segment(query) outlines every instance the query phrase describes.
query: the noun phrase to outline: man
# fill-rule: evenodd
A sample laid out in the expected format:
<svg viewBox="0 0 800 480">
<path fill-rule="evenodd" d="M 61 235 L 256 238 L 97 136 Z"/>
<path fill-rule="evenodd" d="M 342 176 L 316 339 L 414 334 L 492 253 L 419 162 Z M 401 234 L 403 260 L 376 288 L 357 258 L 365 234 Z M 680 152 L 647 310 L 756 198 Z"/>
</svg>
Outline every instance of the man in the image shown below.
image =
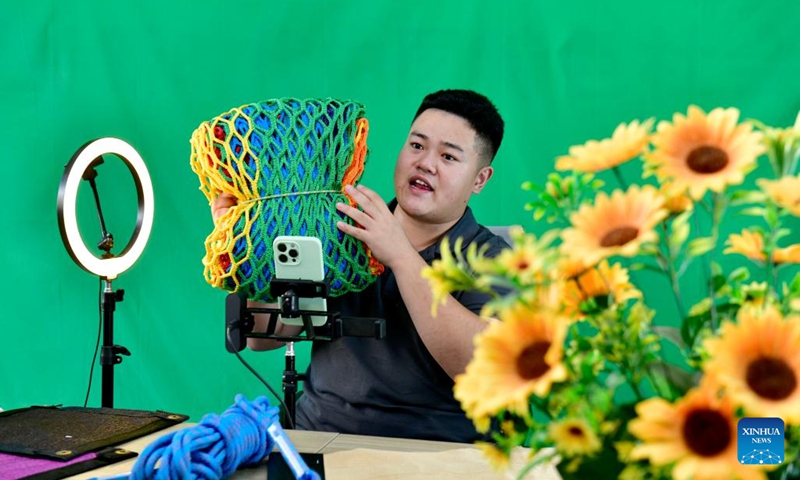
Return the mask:
<svg viewBox="0 0 800 480">
<path fill-rule="evenodd" d="M 459 292 L 439 308 L 436 318 L 431 315 L 432 290 L 420 271 L 438 257 L 442 237 L 464 238 L 464 250 L 470 243 L 489 244 L 488 255 L 494 255 L 508 245 L 476 222 L 467 204 L 472 194 L 480 193 L 494 172 L 491 163 L 503 139 L 504 121 L 488 98 L 469 90 L 444 90 L 426 96 L 416 113 L 405 143 L 398 156 L 394 174 L 395 199 L 388 205 L 373 191 L 361 185 L 345 189 L 360 208 L 338 203 L 337 210 L 352 219 L 359 227 L 339 221 L 338 229 L 364 242 L 387 271 L 365 291 L 327 300 L 329 311 L 339 311 L 343 317 L 374 317 L 386 319 L 386 339 L 346 338 L 313 344 L 311 364 L 296 413 L 298 428 L 357 434 L 468 442 L 480 437 L 452 395 L 453 378 L 464 371 L 473 354 L 473 336 L 485 328 L 486 323 L 477 314 L 489 297 L 473 292 Z M 232 197 L 220 197 L 211 205 L 215 219 L 233 205 Z M 277 348 L 281 342 L 251 338 L 247 345 L 254 350 Z M 297 334 L 299 328 L 278 324 L 277 333 Z M 256 330 L 265 331 L 267 318 L 263 315 L 256 319 Z"/>
</svg>

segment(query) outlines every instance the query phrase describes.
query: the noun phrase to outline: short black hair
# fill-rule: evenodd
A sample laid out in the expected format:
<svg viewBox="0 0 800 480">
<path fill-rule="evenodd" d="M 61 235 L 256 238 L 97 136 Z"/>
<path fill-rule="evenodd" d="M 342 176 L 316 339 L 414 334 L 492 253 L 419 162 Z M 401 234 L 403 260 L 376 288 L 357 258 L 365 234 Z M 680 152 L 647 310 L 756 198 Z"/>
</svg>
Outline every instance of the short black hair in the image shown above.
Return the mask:
<svg viewBox="0 0 800 480">
<path fill-rule="evenodd" d="M 488 148 L 488 158 L 487 165 L 492 162 L 501 144 L 504 133 L 504 122 L 496 107 L 487 97 L 472 90 L 454 89 L 445 89 L 427 95 L 423 100 L 415 115 L 414 120 L 427 109 L 438 109 L 458 116 L 466 120 L 475 131 L 478 138 L 484 142 Z"/>
</svg>

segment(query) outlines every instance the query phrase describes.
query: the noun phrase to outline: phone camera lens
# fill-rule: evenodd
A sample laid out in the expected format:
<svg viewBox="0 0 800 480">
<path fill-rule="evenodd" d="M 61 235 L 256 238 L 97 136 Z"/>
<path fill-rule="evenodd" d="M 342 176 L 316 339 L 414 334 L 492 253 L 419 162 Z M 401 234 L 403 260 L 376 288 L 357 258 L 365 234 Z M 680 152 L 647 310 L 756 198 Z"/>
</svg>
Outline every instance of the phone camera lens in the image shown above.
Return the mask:
<svg viewBox="0 0 800 480">
<path fill-rule="evenodd" d="M 287 248 L 286 244 L 282 243 L 279 243 L 277 246 L 277 250 L 280 252 L 285 252 Z"/>
<path fill-rule="evenodd" d="M 288 261 L 288 257 L 284 254 L 279 254 L 278 258 L 279 262 L 283 263 L 287 263 Z"/>
<path fill-rule="evenodd" d="M 298 257 L 298 251 L 293 249 L 290 249 L 288 253 L 290 257 L 294 258 L 293 259 Z"/>
</svg>

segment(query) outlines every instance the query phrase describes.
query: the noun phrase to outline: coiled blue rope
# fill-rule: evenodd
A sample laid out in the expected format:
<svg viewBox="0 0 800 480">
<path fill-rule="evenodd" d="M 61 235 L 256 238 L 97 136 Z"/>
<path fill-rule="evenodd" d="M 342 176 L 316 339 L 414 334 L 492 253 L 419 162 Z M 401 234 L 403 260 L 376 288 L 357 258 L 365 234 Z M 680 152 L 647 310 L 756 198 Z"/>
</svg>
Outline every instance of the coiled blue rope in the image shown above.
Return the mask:
<svg viewBox="0 0 800 480">
<path fill-rule="evenodd" d="M 242 395 L 236 395 L 234 404 L 221 415 L 208 414 L 195 426 L 169 433 L 147 446 L 135 464 L 130 477 L 135 480 L 155 479 L 159 480 L 178 479 L 216 480 L 229 477 L 241 466 L 257 464 L 268 455 L 276 444 L 297 478 L 305 480 L 319 480 L 319 475 L 308 467 L 291 444 L 279 424 L 277 407 L 272 407 L 266 397 L 259 397 L 251 403 Z"/>
</svg>

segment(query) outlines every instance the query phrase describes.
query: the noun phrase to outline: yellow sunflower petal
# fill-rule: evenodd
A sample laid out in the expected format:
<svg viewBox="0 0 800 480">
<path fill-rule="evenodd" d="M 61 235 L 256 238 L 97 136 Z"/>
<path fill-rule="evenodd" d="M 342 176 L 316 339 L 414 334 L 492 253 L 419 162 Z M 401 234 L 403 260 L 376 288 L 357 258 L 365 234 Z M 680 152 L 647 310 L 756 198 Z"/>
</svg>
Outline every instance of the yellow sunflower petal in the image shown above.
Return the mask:
<svg viewBox="0 0 800 480">
<path fill-rule="evenodd" d="M 656 241 L 658 237 L 654 230 L 655 226 L 666 217 L 668 212 L 663 207 L 664 199 L 653 186 L 632 186 L 625 192 L 617 190 L 609 197 L 604 193 L 598 194 L 594 205 L 584 205 L 571 216 L 571 226 L 562 232 L 562 252 L 569 258 L 580 258 L 589 265 L 595 264 L 600 260 L 614 255 L 633 256 L 638 253 L 643 243 Z"/>
<path fill-rule="evenodd" d="M 687 191 L 693 199 L 700 199 L 708 191 L 721 192 L 726 186 L 740 184 L 748 171 L 754 167 L 756 158 L 764 152 L 761 133 L 754 131 L 749 123 L 738 124 L 739 110 L 732 108 L 727 109 L 717 108 L 707 114 L 695 105 L 689 107 L 686 117 L 676 112 L 672 122 L 661 121 L 652 139 L 654 150 L 645 156 L 645 160 L 661 181 L 670 181 L 679 191 Z"/>
<path fill-rule="evenodd" d="M 518 304 L 501 314 L 502 322 L 492 322 L 488 328 L 475 337 L 475 353 L 464 374 L 457 376 L 455 380 L 454 394 L 470 418 L 479 418 L 483 416 L 491 416 L 505 409 L 524 417 L 530 414 L 529 398 L 532 393 L 542 396 L 548 394 L 552 383 L 566 380 L 567 372 L 562 363 L 564 341 L 566 336 L 567 320 L 546 310 L 535 309 Z"/>
<path fill-rule="evenodd" d="M 739 314 L 737 323 L 726 323 L 721 327 L 719 336 L 706 341 L 705 345 L 710 357 L 704 367 L 705 372 L 727 389 L 731 398 L 744 407 L 749 415 L 782 417 L 786 423 L 800 424 L 800 317 L 794 316 L 784 319 L 777 310 L 771 307 L 764 310 L 742 309 Z"/>
<path fill-rule="evenodd" d="M 796 176 L 786 176 L 776 180 L 758 179 L 757 183 L 775 203 L 784 208 L 796 216 L 800 216 L 800 177 Z"/>
<path fill-rule="evenodd" d="M 731 234 L 728 239 L 727 243 L 729 246 L 723 253 L 737 253 L 753 260 L 764 262 L 766 259 L 764 252 L 764 241 L 762 236 L 758 233 L 744 228 L 740 234 Z"/>
<path fill-rule="evenodd" d="M 583 172 L 597 172 L 618 166 L 642 154 L 646 149 L 649 143 L 649 136 L 654 122 L 652 118 L 641 123 L 636 120 L 627 125 L 623 123 L 617 126 L 611 137 L 600 141 L 591 140 L 582 145 L 574 146 L 569 149 L 569 155 L 559 157 L 556 162 L 556 170 L 573 170 Z"/>
<path fill-rule="evenodd" d="M 716 389 L 696 388 L 672 405 L 659 398 L 644 401 L 636 406 L 637 418 L 629 423 L 628 430 L 643 442 L 632 449 L 631 457 L 635 459 L 646 459 L 656 466 L 674 463 L 673 477 L 685 479 L 728 478 L 740 474 L 742 466 L 737 459 L 736 427 L 738 420 L 734 415 L 734 407 L 730 399 L 717 397 Z M 762 470 L 753 469 L 763 475 Z"/>
<path fill-rule="evenodd" d="M 568 456 L 581 455 L 590 455 L 600 450 L 602 445 L 597 435 L 591 427 L 584 419 L 578 418 L 566 419 L 551 423 L 548 427 L 548 435 L 553 441 L 557 450 L 562 453 Z"/>
</svg>

